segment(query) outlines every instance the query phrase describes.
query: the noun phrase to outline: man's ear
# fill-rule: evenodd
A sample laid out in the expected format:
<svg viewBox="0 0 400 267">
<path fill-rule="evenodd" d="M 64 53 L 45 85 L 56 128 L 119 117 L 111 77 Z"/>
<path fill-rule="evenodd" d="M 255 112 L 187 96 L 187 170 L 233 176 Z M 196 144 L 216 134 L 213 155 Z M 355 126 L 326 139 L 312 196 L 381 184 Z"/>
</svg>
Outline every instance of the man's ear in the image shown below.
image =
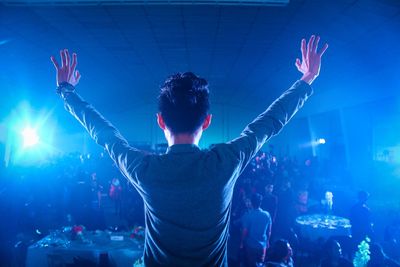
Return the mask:
<svg viewBox="0 0 400 267">
<path fill-rule="evenodd" d="M 166 128 L 164 120 L 161 114 L 162 113 L 157 113 L 157 122 L 159 126 L 162 130 L 165 130 Z"/>
<path fill-rule="evenodd" d="M 202 130 L 206 130 L 210 125 L 211 124 L 212 116 L 211 114 L 208 114 L 205 119 L 202 126 Z"/>
</svg>

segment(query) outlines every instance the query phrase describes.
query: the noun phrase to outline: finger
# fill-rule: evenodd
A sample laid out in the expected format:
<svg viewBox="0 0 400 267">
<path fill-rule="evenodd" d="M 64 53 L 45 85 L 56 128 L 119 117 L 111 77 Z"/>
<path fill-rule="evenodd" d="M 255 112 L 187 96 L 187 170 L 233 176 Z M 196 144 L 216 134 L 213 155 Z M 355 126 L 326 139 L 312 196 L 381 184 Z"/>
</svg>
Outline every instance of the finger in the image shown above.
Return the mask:
<svg viewBox="0 0 400 267">
<path fill-rule="evenodd" d="M 320 57 L 324 54 L 328 47 L 328 45 L 326 42 L 320 51 L 319 54 Z"/>
<path fill-rule="evenodd" d="M 315 40 L 313 48 L 313 52 L 317 53 L 315 52 L 317 52 L 318 44 L 320 40 L 320 36 L 317 36 Z"/>
<path fill-rule="evenodd" d="M 71 71 L 73 74 L 75 71 L 75 69 L 77 65 L 77 57 L 76 53 L 73 53 L 72 56 Z"/>
<path fill-rule="evenodd" d="M 81 75 L 79 71 L 77 69 L 75 72 L 75 77 L 76 83 L 78 83 L 81 77 Z"/>
<path fill-rule="evenodd" d="M 312 35 L 308 43 L 307 52 L 307 56 L 309 55 L 312 50 L 313 45 L 315 37 L 316 36 Z"/>
<path fill-rule="evenodd" d="M 66 63 L 65 57 L 64 50 L 60 50 L 60 54 L 62 66 L 63 68 L 66 64 L 65 61 Z"/>
<path fill-rule="evenodd" d="M 296 58 L 295 66 L 296 66 L 299 71 L 301 67 L 301 62 L 299 58 Z"/>
<path fill-rule="evenodd" d="M 51 56 L 50 58 L 52 62 L 56 69 L 57 71 L 59 69 L 59 65 L 54 56 Z"/>
<path fill-rule="evenodd" d="M 66 62 L 66 66 L 69 66 L 70 62 L 70 56 L 68 50 L 69 49 L 66 49 L 64 50 L 65 54 Z"/>
<path fill-rule="evenodd" d="M 302 60 L 303 61 L 305 61 L 306 57 L 306 40 L 304 39 L 302 39 L 301 44 Z"/>
</svg>

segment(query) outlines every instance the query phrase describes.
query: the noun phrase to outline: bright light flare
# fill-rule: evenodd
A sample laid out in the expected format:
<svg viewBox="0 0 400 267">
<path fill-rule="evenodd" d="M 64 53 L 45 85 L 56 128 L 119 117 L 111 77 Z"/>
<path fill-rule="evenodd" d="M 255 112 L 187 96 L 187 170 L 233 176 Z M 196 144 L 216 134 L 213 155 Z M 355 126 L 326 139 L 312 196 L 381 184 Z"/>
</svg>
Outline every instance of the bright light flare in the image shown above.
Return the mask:
<svg viewBox="0 0 400 267">
<path fill-rule="evenodd" d="M 5 118 L 4 122 L 0 122 L 0 139 L 4 138 L 6 149 L 4 160 L 7 165 L 13 166 L 27 166 L 45 163 L 50 161 L 52 156 L 62 152 L 54 146 L 53 141 L 55 136 L 56 126 L 55 116 L 53 116 L 55 108 L 38 110 L 31 107 L 28 101 L 22 100 L 15 108 L 11 110 L 10 114 Z M 1 123 L 6 125 L 5 136 L 2 137 Z"/>
<path fill-rule="evenodd" d="M 39 143 L 39 137 L 37 133 L 36 129 L 33 128 L 29 126 L 28 126 L 24 128 L 21 134 L 22 134 L 23 140 L 23 146 L 24 148 L 31 147 Z"/>
<path fill-rule="evenodd" d="M 319 138 L 318 140 L 317 138 L 317 144 L 325 144 L 326 142 L 327 141 L 323 138 Z"/>
</svg>

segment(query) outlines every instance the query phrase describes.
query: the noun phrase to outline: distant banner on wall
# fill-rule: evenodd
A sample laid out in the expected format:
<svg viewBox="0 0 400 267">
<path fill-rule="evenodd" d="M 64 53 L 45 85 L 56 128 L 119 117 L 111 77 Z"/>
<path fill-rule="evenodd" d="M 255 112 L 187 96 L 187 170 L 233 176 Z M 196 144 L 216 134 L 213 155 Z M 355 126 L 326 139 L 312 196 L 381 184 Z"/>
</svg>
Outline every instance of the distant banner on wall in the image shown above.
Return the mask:
<svg viewBox="0 0 400 267">
<path fill-rule="evenodd" d="M 384 119 L 376 120 L 375 124 L 372 130 L 372 146 L 373 158 L 374 160 L 384 162 L 396 164 L 400 164 L 400 142 L 399 137 L 400 125 L 396 122 L 400 119 L 400 114 L 392 113 L 390 119 Z"/>
<path fill-rule="evenodd" d="M 374 156 L 374 160 L 379 161 L 387 162 L 390 163 L 394 163 L 399 164 L 400 162 L 400 144 L 396 146 L 384 147 L 376 147 L 375 150 Z"/>
</svg>

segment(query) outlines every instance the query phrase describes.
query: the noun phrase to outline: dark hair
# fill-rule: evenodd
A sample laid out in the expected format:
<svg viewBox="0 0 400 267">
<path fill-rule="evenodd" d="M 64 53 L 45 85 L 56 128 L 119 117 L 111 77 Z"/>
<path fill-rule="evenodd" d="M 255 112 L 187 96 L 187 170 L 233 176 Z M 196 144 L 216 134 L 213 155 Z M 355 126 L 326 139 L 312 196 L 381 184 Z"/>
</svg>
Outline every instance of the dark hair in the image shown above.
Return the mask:
<svg viewBox="0 0 400 267">
<path fill-rule="evenodd" d="M 261 204 L 263 198 L 260 194 L 256 193 L 254 194 L 252 194 L 251 198 L 251 202 L 254 209 L 260 208 Z"/>
<path fill-rule="evenodd" d="M 210 105 L 209 100 L 209 95 L 208 84 L 206 80 L 197 76 L 189 71 L 184 73 L 178 73 L 168 77 L 161 87 L 161 91 L 158 100 L 158 107 L 161 114 L 167 127 L 175 134 L 184 133 L 192 134 L 202 125 L 208 113 Z"/>
<path fill-rule="evenodd" d="M 269 261 L 282 262 L 283 259 L 287 256 L 289 252 L 288 245 L 289 244 L 287 240 L 281 239 L 275 241 L 269 250 L 268 256 L 267 259 Z"/>
</svg>

